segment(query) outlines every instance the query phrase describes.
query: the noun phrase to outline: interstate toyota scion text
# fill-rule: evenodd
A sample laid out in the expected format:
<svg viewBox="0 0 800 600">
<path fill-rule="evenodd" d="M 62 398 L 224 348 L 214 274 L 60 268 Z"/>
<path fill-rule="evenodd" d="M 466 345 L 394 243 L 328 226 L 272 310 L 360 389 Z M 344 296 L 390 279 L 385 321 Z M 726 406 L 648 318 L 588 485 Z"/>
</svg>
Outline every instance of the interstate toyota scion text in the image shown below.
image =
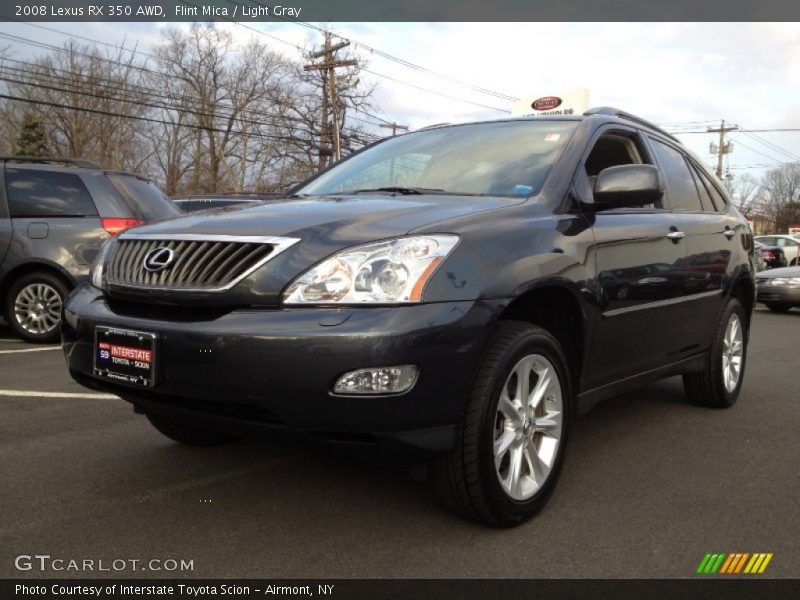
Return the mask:
<svg viewBox="0 0 800 600">
<path fill-rule="evenodd" d="M 688 399 L 699 405 L 718 408 L 733 406 L 742 386 L 754 293 L 752 235 L 715 176 L 675 139 L 642 119 L 604 107 L 573 117 L 535 117 L 435 127 L 387 139 L 352 155 L 296 188 L 290 198 L 268 204 L 200 213 L 134 228 L 106 241 L 92 271 L 92 283 L 75 290 L 64 307 L 63 345 L 72 377 L 86 386 L 120 395 L 167 437 L 188 444 L 209 445 L 286 430 L 336 443 L 383 444 L 429 453 L 436 490 L 448 506 L 462 515 L 493 526 L 514 526 L 537 512 L 552 493 L 563 464 L 569 429 L 576 415 L 602 399 L 661 378 L 682 374 Z"/>
</svg>

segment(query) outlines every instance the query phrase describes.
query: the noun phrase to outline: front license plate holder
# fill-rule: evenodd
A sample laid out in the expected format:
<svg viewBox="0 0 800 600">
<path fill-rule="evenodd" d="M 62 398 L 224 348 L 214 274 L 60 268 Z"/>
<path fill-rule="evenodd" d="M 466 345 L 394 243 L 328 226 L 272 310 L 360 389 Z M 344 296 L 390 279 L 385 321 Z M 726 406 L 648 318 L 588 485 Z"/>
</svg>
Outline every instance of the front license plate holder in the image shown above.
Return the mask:
<svg viewBox="0 0 800 600">
<path fill-rule="evenodd" d="M 96 377 L 141 388 L 152 388 L 155 383 L 157 334 L 153 333 L 107 326 L 95 326 L 93 372 Z"/>
</svg>

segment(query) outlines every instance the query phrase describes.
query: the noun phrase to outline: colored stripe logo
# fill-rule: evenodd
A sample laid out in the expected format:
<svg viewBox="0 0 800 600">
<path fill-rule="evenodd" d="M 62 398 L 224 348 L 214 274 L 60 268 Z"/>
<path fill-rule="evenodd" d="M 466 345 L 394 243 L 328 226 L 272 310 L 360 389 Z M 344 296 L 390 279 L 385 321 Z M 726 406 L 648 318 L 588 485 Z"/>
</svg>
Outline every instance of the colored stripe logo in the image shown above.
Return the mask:
<svg viewBox="0 0 800 600">
<path fill-rule="evenodd" d="M 760 574 L 765 572 L 767 566 L 773 557 L 773 553 L 707 553 L 698 567 L 696 572 L 700 574 Z"/>
</svg>

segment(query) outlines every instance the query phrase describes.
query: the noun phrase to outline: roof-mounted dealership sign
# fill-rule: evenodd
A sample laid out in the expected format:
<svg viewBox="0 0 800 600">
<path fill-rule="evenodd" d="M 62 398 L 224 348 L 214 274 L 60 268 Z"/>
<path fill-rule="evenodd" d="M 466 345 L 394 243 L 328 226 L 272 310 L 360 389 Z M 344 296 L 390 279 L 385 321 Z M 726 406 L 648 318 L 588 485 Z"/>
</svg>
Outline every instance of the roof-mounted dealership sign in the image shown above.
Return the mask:
<svg viewBox="0 0 800 600">
<path fill-rule="evenodd" d="M 582 88 L 562 92 L 553 95 L 533 96 L 522 98 L 512 106 L 512 115 L 516 116 L 533 115 L 564 115 L 581 114 L 589 108 L 589 91 Z"/>
</svg>

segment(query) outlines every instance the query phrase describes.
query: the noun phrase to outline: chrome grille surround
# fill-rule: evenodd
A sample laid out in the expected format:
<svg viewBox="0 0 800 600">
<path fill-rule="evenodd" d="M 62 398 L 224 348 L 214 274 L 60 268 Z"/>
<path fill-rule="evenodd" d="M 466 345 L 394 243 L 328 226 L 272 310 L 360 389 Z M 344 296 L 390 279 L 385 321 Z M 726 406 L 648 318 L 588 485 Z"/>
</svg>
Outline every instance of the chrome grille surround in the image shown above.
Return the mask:
<svg viewBox="0 0 800 600">
<path fill-rule="evenodd" d="M 227 291 L 269 261 L 299 241 L 295 238 L 260 236 L 245 236 L 202 234 L 155 234 L 133 232 L 127 233 L 122 232 L 119 236 L 106 265 L 107 284 L 112 287 L 142 290 L 188 292 L 220 292 Z M 175 254 L 174 264 L 157 272 L 148 271 L 143 267 L 144 258 L 156 248 L 170 248 Z"/>
</svg>

